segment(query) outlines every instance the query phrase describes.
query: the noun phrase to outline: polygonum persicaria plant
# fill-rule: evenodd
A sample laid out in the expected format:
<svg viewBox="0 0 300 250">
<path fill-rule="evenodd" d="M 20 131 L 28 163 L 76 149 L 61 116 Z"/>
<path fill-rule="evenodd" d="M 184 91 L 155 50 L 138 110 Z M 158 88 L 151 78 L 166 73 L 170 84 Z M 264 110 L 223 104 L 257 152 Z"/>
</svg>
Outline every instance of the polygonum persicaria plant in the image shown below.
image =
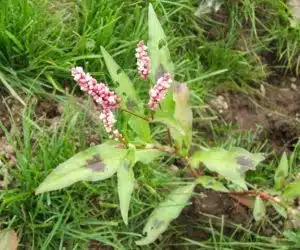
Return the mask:
<svg viewBox="0 0 300 250">
<path fill-rule="evenodd" d="M 176 76 L 168 48 L 166 36 L 150 3 L 148 16 L 149 38 L 147 47 L 144 41 L 140 41 L 136 48 L 137 70 L 144 86 L 150 82 L 148 99 L 142 102 L 130 79 L 102 46 L 101 50 L 112 81 L 119 85 L 112 91 L 107 84 L 99 82 L 81 67 L 76 67 L 71 70 L 72 76 L 82 90 L 92 97 L 96 105 L 100 106 L 99 120 L 103 125 L 108 137 L 112 139 L 77 154 L 54 169 L 37 189 L 37 194 L 60 189 L 69 186 L 78 181 L 98 181 L 107 179 L 117 173 L 118 187 L 121 214 L 124 221 L 128 225 L 128 213 L 135 180 L 134 173 L 134 167 L 137 162 L 147 165 L 159 157 L 168 155 L 174 157 L 180 158 L 186 162 L 186 169 L 194 178 L 185 184 L 173 189 L 164 201 L 160 203 L 150 216 L 144 228 L 145 237 L 137 241 L 137 245 L 144 245 L 154 242 L 167 228 L 170 222 L 177 217 L 188 202 L 196 185 L 201 185 L 208 188 L 223 192 L 229 192 L 227 182 L 231 183 L 231 190 L 244 194 L 267 199 L 265 194 L 252 190 L 248 191 L 245 176 L 245 171 L 255 169 L 256 165 L 264 159 L 263 155 L 258 153 L 254 154 L 240 148 L 233 148 L 229 150 L 215 148 L 197 151 L 190 155 L 190 147 L 192 143 L 192 112 L 189 102 L 189 90 L 187 85 L 175 81 Z M 159 142 L 151 133 L 150 124 L 163 124 L 171 140 L 166 143 Z M 220 177 L 214 177 L 207 175 L 199 175 L 197 170 L 201 161 L 206 166 L 208 171 L 217 172 Z M 128 123 L 119 127 L 117 115 L 126 116 Z M 263 203 L 259 199 L 255 211 L 260 211 Z"/>
</svg>

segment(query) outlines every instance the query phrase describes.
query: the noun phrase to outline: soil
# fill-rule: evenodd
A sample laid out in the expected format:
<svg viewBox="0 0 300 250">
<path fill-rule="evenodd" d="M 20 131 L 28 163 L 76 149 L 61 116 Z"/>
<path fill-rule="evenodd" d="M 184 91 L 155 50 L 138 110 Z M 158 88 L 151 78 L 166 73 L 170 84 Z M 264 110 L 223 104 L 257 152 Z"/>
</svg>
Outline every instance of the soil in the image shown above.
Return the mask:
<svg viewBox="0 0 300 250">
<path fill-rule="evenodd" d="M 90 241 L 88 246 L 88 250 L 112 250 L 113 248 L 108 246 L 102 245 L 104 244 L 97 241 Z"/>
<path fill-rule="evenodd" d="M 256 90 L 251 96 L 245 94 L 241 92 L 224 90 L 221 89 L 217 90 L 218 97 L 210 102 L 210 106 L 216 110 L 225 120 L 228 123 L 233 123 L 236 127 L 236 131 L 256 131 L 260 130 L 259 137 L 260 140 L 268 139 L 275 151 L 292 150 L 299 137 L 300 133 L 300 88 L 296 86 L 300 83 L 300 78 L 291 77 L 284 80 L 285 82 L 289 81 L 291 83 L 284 85 L 287 87 L 281 88 L 268 85 L 262 85 L 260 91 Z M 226 104 L 224 109 L 223 101 Z"/>
<path fill-rule="evenodd" d="M 196 240 L 205 240 L 209 238 L 210 234 L 207 230 L 204 230 L 205 227 L 209 226 L 210 221 L 214 226 L 217 229 L 222 227 L 222 222 L 221 217 L 223 216 L 224 221 L 223 226 L 227 233 L 229 233 L 235 229 L 234 224 L 238 224 L 244 227 L 248 227 L 252 220 L 251 211 L 243 206 L 239 204 L 226 193 L 218 192 L 211 190 L 198 187 L 195 191 L 198 194 L 193 197 L 191 205 L 186 207 L 183 211 L 179 217 L 175 222 L 176 226 L 185 225 L 189 225 L 184 233 L 184 236 Z"/>
</svg>

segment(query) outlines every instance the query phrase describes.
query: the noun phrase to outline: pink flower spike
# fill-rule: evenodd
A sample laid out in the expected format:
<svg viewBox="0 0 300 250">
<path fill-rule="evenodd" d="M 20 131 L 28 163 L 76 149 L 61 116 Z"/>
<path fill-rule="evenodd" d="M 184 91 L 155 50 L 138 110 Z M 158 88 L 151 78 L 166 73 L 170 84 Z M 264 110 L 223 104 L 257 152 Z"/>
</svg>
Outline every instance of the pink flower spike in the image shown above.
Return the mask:
<svg viewBox="0 0 300 250">
<path fill-rule="evenodd" d="M 119 130 L 114 128 L 116 121 L 115 117 L 112 111 L 108 109 L 102 111 L 99 117 L 103 124 L 106 131 L 106 132 L 110 134 L 110 138 L 119 141 L 124 141 L 124 137 L 123 136 L 119 131 Z"/>
<path fill-rule="evenodd" d="M 102 105 L 103 109 L 110 109 L 112 110 L 117 108 L 121 100 L 115 93 L 115 92 L 109 90 L 109 88 L 103 83 L 97 83 L 96 79 L 95 79 L 88 73 L 84 72 L 82 67 L 76 67 L 71 69 L 71 71 L 75 81 L 80 85 L 81 89 L 81 90 L 86 92 L 90 95 L 92 96 L 96 103 L 98 103 Z"/>
<path fill-rule="evenodd" d="M 150 73 L 150 58 L 148 55 L 148 48 L 144 43 L 144 41 L 141 41 L 137 44 L 136 53 L 135 55 L 137 59 L 137 69 L 140 76 L 143 80 L 147 79 Z"/>
<path fill-rule="evenodd" d="M 158 79 L 156 85 L 152 88 L 149 90 L 150 99 L 148 103 L 150 109 L 154 111 L 158 108 L 160 102 L 165 98 L 166 94 L 172 83 L 171 75 L 168 73 L 164 73 L 163 76 Z"/>
<path fill-rule="evenodd" d="M 121 100 L 114 92 L 109 90 L 108 86 L 103 83 L 98 83 L 89 73 L 85 73 L 82 67 L 74 67 L 71 71 L 75 81 L 79 84 L 81 89 L 89 94 L 94 100 L 98 104 L 102 107 L 102 111 L 99 117 L 102 122 L 107 133 L 109 133 L 110 137 L 118 141 L 125 143 L 124 137 L 115 127 L 116 120 L 114 115 L 112 111 L 117 108 Z"/>
</svg>

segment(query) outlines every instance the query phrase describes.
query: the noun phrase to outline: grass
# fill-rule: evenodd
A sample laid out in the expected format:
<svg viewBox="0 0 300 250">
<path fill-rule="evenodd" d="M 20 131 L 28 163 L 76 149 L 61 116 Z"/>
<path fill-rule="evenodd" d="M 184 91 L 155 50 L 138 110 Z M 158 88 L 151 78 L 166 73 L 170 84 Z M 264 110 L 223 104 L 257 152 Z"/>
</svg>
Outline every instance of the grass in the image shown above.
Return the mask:
<svg viewBox="0 0 300 250">
<path fill-rule="evenodd" d="M 124 1 L 90 0 L 77 1 L 21 0 L 7 0 L 0 7 L 0 80 L 0 90 L 3 95 L 11 95 L 28 105 L 20 112 L 23 125 L 13 132 L 6 131 L 6 136 L 14 147 L 18 165 L 9 171 L 14 180 L 9 188 L 0 191 L 0 228 L 11 227 L 18 232 L 22 249 L 86 249 L 91 240 L 99 241 L 115 249 L 138 249 L 134 243 L 142 229 L 148 214 L 165 195 L 160 190 L 171 188 L 177 177 L 168 172 L 166 163 L 158 162 L 152 166 L 136 166 L 138 180 L 131 206 L 129 227 L 124 226 L 120 216 L 115 178 L 102 182 L 77 184 L 61 191 L 35 196 L 34 191 L 50 171 L 57 165 L 90 145 L 86 132 L 103 140 L 103 127 L 93 120 L 85 108 L 79 108 L 72 95 L 78 93 L 68 71 L 72 65 L 81 65 L 98 78 L 110 82 L 99 47 L 104 46 L 136 82 L 134 50 L 136 42 L 147 37 L 147 2 L 135 0 Z M 285 1 L 259 0 L 226 1 L 220 12 L 199 18 L 194 15 L 199 1 L 182 0 L 174 1 L 152 1 L 167 34 L 173 60 L 175 64 L 178 81 L 187 81 L 191 87 L 195 114 L 202 115 L 201 107 L 216 88 L 229 87 L 237 89 L 253 87 L 264 82 L 270 73 L 275 72 L 299 75 L 300 28 L 291 28 Z M 182 226 L 173 224 L 160 241 L 144 249 L 166 249 L 175 245 L 178 249 L 291 249 L 298 243 L 286 240 L 273 242 L 271 238 L 262 237 L 245 228 L 237 227 L 238 232 L 228 235 L 211 224 L 204 225 L 199 222 L 198 229 L 209 233 L 210 237 L 202 242 L 185 238 L 184 231 L 189 225 Z M 251 133 L 235 133 L 230 125 L 217 123 L 211 120 L 213 145 L 242 146 L 252 151 L 272 151 L 264 142 L 254 141 Z M 64 112 L 58 126 L 54 129 L 44 126 L 38 119 L 32 99 L 37 98 L 53 99 L 64 106 Z M 256 184 L 268 186 L 279 159 L 262 166 L 248 179 Z M 197 145 L 206 146 L 205 135 L 195 132 Z M 299 147 L 294 147 L 294 166 L 299 162 Z M 264 62 L 262 56 L 265 52 L 272 56 L 272 62 Z M 148 86 L 140 86 L 140 93 L 147 95 Z"/>
</svg>

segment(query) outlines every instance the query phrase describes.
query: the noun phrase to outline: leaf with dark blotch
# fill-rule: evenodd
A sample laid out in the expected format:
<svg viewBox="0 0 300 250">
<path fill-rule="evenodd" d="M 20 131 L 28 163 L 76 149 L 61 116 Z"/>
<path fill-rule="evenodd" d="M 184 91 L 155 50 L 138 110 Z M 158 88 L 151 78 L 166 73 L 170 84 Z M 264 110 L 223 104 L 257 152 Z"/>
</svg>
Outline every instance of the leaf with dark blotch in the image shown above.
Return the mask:
<svg viewBox="0 0 300 250">
<path fill-rule="evenodd" d="M 101 47 L 101 51 L 112 80 L 119 83 L 119 87 L 115 89 L 117 93 L 117 94 L 121 96 L 123 92 L 127 93 L 127 96 L 131 98 L 133 100 L 137 100 L 137 96 L 135 90 L 131 81 L 127 75 L 120 67 L 115 61 L 111 55 L 106 51 L 104 47 Z M 123 99 L 122 102 L 124 101 Z"/>
<path fill-rule="evenodd" d="M 185 136 L 183 136 L 179 134 L 173 129 L 171 129 L 171 134 L 175 141 L 177 147 L 180 151 L 185 150 L 184 156 L 188 152 L 191 144 L 192 138 L 192 127 L 193 117 L 192 110 L 189 103 L 189 90 L 186 84 L 175 84 L 173 88 L 173 99 L 175 103 L 175 111 L 174 116 L 184 130 L 185 132 Z"/>
<path fill-rule="evenodd" d="M 71 185 L 76 182 L 81 181 L 97 181 L 106 179 L 112 176 L 122 164 L 125 156 L 127 152 L 127 149 L 119 148 L 114 144 L 105 143 L 97 146 L 92 147 L 75 155 L 65 162 L 56 167 L 47 177 L 40 185 L 36 191 L 36 194 L 60 189 Z"/>
<path fill-rule="evenodd" d="M 103 172 L 105 169 L 105 165 L 103 161 L 103 159 L 101 159 L 100 154 L 97 154 L 93 156 L 92 159 L 90 159 L 86 161 L 86 165 L 85 166 L 90 169 L 96 172 Z"/>
<path fill-rule="evenodd" d="M 158 44 L 158 48 L 161 49 L 168 44 L 166 42 L 164 39 L 161 39 Z"/>
<path fill-rule="evenodd" d="M 148 235 L 135 243 L 138 245 L 146 245 L 154 242 L 167 228 L 171 222 L 173 220 L 178 217 L 178 216 L 182 210 L 186 205 L 192 194 L 196 183 L 193 183 L 177 188 L 170 193 L 163 202 L 161 202 L 158 206 L 152 213 L 149 217 L 147 222 L 144 228 L 143 232 Z"/>
<path fill-rule="evenodd" d="M 173 61 L 172 63 L 171 59 L 170 54 L 167 43 L 166 37 L 161 25 L 158 19 L 151 3 L 150 2 L 148 13 L 148 24 L 149 38 L 148 45 L 149 49 L 149 53 L 151 60 L 151 70 L 152 82 L 156 82 L 157 72 L 159 69 L 161 65 L 167 73 L 173 73 L 174 69 Z"/>
<path fill-rule="evenodd" d="M 156 79 L 156 81 L 164 75 L 165 72 L 166 74 L 166 71 L 162 65 L 159 65 L 157 69 L 156 76 L 155 81 Z"/>
<path fill-rule="evenodd" d="M 127 226 L 128 222 L 128 214 L 131 197 L 133 191 L 134 185 L 134 177 L 133 166 L 130 166 L 130 162 L 126 160 L 123 165 L 119 168 L 117 173 L 118 181 L 118 190 L 120 205 L 121 214 L 124 222 Z"/>
<path fill-rule="evenodd" d="M 130 98 L 127 98 L 126 103 L 126 107 L 129 109 L 127 110 L 135 111 L 135 113 L 138 108 L 138 105 L 135 101 Z"/>
<path fill-rule="evenodd" d="M 210 170 L 218 173 L 242 188 L 247 189 L 246 183 L 244 177 L 244 172 L 250 169 L 255 169 L 256 165 L 264 159 L 263 154 L 257 153 L 253 154 L 243 149 L 239 148 L 235 148 L 229 151 L 225 150 L 221 148 L 213 148 L 206 151 L 200 151 L 193 154 L 190 158 L 189 162 L 194 168 L 198 168 L 201 161 L 209 170 Z M 249 163 L 251 159 L 251 164 Z"/>
<path fill-rule="evenodd" d="M 240 166 L 240 170 L 242 174 L 243 173 L 247 171 L 248 170 L 255 170 L 255 167 L 252 160 L 249 158 L 245 156 L 239 156 L 236 158 L 237 164 L 241 165 Z"/>
<path fill-rule="evenodd" d="M 155 219 L 154 221 L 153 219 L 152 226 L 152 230 L 157 230 L 162 227 L 165 223 L 165 221 L 163 220 Z"/>
<path fill-rule="evenodd" d="M 284 152 L 282 156 L 279 164 L 276 170 L 274 178 L 275 186 L 276 189 L 279 189 L 283 187 L 287 177 L 288 177 L 289 171 L 289 165 L 287 156 L 285 152 Z"/>
</svg>

